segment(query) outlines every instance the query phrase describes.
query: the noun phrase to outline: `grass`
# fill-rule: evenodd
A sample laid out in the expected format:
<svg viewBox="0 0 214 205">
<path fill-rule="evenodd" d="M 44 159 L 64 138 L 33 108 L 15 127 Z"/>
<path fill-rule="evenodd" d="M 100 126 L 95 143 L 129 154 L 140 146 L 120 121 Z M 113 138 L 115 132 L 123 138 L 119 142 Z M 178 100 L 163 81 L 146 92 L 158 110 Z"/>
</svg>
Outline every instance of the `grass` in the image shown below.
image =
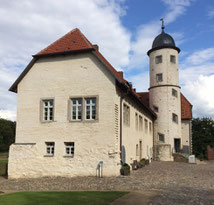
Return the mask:
<svg viewBox="0 0 214 205">
<path fill-rule="evenodd" d="M 7 174 L 7 169 L 8 157 L 8 153 L 4 152 L 5 153 L 0 153 L 0 176 L 6 176 Z"/>
<path fill-rule="evenodd" d="M 126 192 L 15 192 L 17 193 L 13 193 L 0 196 L 0 204 L 9 205 L 62 205 L 104 205 L 108 204 L 114 200 L 128 193 Z"/>
</svg>

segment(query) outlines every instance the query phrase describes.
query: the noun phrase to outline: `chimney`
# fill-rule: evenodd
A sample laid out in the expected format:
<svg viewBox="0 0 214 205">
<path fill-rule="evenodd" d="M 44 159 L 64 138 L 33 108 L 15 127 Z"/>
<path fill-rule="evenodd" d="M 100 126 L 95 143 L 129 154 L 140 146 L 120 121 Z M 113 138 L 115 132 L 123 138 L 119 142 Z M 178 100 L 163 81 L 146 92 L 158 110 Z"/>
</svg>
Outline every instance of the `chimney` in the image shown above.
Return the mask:
<svg viewBox="0 0 214 205">
<path fill-rule="evenodd" d="M 122 71 L 118 71 L 119 76 L 122 78 L 123 78 L 123 72 Z"/>
<path fill-rule="evenodd" d="M 99 50 L 99 46 L 96 44 L 94 44 L 93 46 L 98 52 Z"/>
</svg>

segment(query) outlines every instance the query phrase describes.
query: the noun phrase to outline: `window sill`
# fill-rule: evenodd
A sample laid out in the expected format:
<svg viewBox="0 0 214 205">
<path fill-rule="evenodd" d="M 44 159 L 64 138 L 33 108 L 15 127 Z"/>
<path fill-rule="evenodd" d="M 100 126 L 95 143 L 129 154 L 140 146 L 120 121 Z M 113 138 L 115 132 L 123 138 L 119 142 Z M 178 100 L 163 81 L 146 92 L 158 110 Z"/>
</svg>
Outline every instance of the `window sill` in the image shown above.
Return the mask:
<svg viewBox="0 0 214 205">
<path fill-rule="evenodd" d="M 52 120 L 54 121 L 40 121 L 42 124 L 45 123 L 43 124 L 48 123 L 58 122 L 56 121 Z"/>
<path fill-rule="evenodd" d="M 44 155 L 44 157 L 54 157 L 54 155 Z"/>
<path fill-rule="evenodd" d="M 67 158 L 74 158 L 74 156 L 70 155 L 65 155 L 62 157 Z"/>
</svg>

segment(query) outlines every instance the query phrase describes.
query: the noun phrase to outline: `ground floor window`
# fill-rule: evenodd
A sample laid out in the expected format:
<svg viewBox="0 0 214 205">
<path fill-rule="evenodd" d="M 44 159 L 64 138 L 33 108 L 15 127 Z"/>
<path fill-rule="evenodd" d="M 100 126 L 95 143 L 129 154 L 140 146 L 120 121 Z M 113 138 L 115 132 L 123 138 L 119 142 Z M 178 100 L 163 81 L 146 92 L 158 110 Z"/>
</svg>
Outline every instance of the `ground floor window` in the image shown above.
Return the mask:
<svg viewBox="0 0 214 205">
<path fill-rule="evenodd" d="M 74 155 L 74 142 L 65 142 L 65 151 L 66 155 L 71 156 L 73 157 Z"/>
</svg>

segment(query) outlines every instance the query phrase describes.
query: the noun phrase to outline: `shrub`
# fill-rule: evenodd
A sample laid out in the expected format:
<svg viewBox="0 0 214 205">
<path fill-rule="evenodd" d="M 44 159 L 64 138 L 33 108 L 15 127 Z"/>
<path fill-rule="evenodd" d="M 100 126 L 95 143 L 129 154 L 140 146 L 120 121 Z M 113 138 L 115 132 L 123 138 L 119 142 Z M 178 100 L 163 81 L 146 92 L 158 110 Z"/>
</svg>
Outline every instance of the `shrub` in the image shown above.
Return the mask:
<svg viewBox="0 0 214 205">
<path fill-rule="evenodd" d="M 124 163 L 122 166 L 120 172 L 121 170 L 121 175 L 130 175 L 130 166 L 128 164 Z"/>
<path fill-rule="evenodd" d="M 7 162 L 0 162 L 0 176 L 7 176 L 8 164 Z"/>
</svg>

